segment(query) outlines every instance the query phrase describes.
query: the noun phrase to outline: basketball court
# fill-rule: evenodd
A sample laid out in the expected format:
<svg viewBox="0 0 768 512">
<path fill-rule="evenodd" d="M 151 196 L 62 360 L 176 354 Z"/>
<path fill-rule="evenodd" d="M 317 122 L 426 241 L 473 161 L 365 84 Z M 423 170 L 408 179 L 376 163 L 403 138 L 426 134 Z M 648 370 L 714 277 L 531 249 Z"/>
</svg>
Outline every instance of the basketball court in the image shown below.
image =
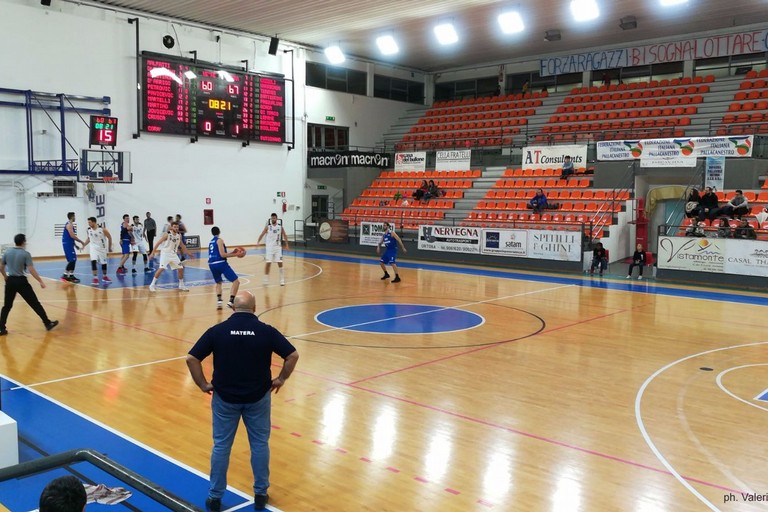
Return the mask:
<svg viewBox="0 0 768 512">
<path fill-rule="evenodd" d="M 330 510 L 606 510 L 761 510 L 768 485 L 759 469 L 768 377 L 762 316 L 766 296 L 727 289 L 704 289 L 625 279 L 624 266 L 613 264 L 606 278 L 400 261 L 402 283 L 382 281 L 377 259 L 289 250 L 285 262 L 287 286 L 279 286 L 275 268 L 269 285 L 262 284 L 264 252 L 250 249 L 247 256 L 232 263 L 247 289 L 256 294 L 258 315 L 288 336 L 301 355 L 296 372 L 273 401 L 270 506 L 283 511 Z M 47 334 L 32 311 L 18 299 L 8 321 L 9 335 L 0 341 L 3 407 L 18 418 L 25 459 L 74 448 L 97 448 L 202 507 L 211 446 L 209 396 L 200 392 L 190 378 L 183 358 L 203 331 L 230 314 L 215 309 L 215 296 L 204 258 L 187 261 L 189 293 L 177 291 L 170 271 L 155 295 L 146 290 L 151 274 L 128 274 L 108 285 L 90 286 L 88 259 L 81 257 L 76 270 L 80 285 L 58 281 L 64 261 L 37 263 L 49 286 L 37 291 L 50 316 L 62 324 Z M 248 445 L 241 428 L 233 450 L 226 507 L 233 510 L 249 506 L 251 484 Z M 12 511 L 34 509 L 33 498 L 2 503 Z M 140 510 L 156 510 L 138 497 L 126 501 Z M 102 475 L 80 471 L 98 484 Z"/>
</svg>

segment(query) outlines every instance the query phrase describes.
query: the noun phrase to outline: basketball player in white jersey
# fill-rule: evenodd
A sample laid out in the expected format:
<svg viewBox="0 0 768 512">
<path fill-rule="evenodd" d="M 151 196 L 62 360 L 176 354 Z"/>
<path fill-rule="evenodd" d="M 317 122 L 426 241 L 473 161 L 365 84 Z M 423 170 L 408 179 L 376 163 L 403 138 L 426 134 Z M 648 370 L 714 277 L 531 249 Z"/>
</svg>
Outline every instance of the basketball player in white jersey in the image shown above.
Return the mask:
<svg viewBox="0 0 768 512">
<path fill-rule="evenodd" d="M 152 258 L 155 252 L 159 250 L 160 254 L 160 261 L 159 266 L 149 287 L 149 292 L 156 292 L 156 282 L 167 266 L 178 271 L 179 291 L 189 291 L 189 288 L 185 286 L 183 278 L 184 274 L 184 268 L 181 262 L 177 251 L 180 249 L 184 255 L 191 256 L 183 242 L 178 229 L 179 225 L 177 221 L 171 223 L 169 232 L 165 233 L 158 242 L 156 247 L 149 256 Z"/>
<path fill-rule="evenodd" d="M 108 252 L 112 252 L 112 238 L 110 232 L 105 228 L 98 226 L 96 217 L 88 217 L 87 237 L 82 249 L 90 244 L 90 257 L 93 277 L 91 285 L 98 286 L 99 282 L 97 269 L 97 265 L 101 263 L 102 275 L 102 280 L 106 283 L 110 283 L 111 281 L 107 274 L 107 270 Z"/>
<path fill-rule="evenodd" d="M 265 243 L 266 251 L 265 256 L 266 260 L 264 280 L 264 284 L 268 284 L 271 264 L 273 262 L 277 262 L 279 269 L 280 285 L 284 287 L 285 283 L 282 255 L 283 246 L 287 251 L 288 247 L 287 237 L 282 225 L 278 225 L 278 217 L 276 213 L 272 213 L 269 221 L 262 232 L 257 241 L 257 246 L 266 235 Z"/>
<path fill-rule="evenodd" d="M 134 244 L 131 245 L 132 259 L 132 273 L 137 273 L 136 264 L 138 254 L 141 253 L 144 261 L 144 272 L 150 272 L 151 270 L 148 266 L 147 256 L 148 250 L 148 244 L 144 237 L 144 227 L 140 221 L 138 216 L 134 214 L 132 227 L 133 231 L 133 236 Z"/>
</svg>

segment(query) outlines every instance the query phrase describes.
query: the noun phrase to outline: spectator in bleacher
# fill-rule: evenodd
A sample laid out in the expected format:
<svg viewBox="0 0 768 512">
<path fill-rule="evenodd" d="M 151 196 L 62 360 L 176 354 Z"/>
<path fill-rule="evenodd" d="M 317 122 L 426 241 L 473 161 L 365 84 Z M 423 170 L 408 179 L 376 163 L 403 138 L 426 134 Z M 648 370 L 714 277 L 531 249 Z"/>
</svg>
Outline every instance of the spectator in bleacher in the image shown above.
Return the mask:
<svg viewBox="0 0 768 512">
<path fill-rule="evenodd" d="M 607 252 L 604 248 L 602 243 L 598 242 L 593 250 L 593 258 L 591 263 L 590 274 L 594 273 L 595 269 L 599 267 L 599 275 L 602 276 L 606 268 L 608 263 Z"/>
<path fill-rule="evenodd" d="M 726 205 L 722 207 L 721 214 L 729 216 L 733 218 L 742 218 L 743 215 L 748 215 L 751 209 L 748 205 L 748 201 L 741 190 L 737 189 L 733 198 L 730 199 Z"/>
<path fill-rule="evenodd" d="M 734 234 L 734 238 L 739 239 L 750 239 L 754 240 L 758 238 L 755 230 L 748 222 L 746 218 L 741 217 L 739 226 L 735 230 Z"/>
<path fill-rule="evenodd" d="M 543 191 L 543 189 L 539 188 L 536 193 L 534 197 L 528 202 L 528 207 L 532 209 L 534 213 L 541 214 L 543 210 L 547 207 L 547 199 Z"/>
<path fill-rule="evenodd" d="M 685 213 L 688 218 L 698 217 L 700 210 L 700 205 L 701 197 L 699 191 L 694 187 L 692 187 L 688 196 L 685 206 Z"/>
<path fill-rule="evenodd" d="M 420 187 L 413 192 L 412 196 L 414 200 L 419 200 L 423 199 L 424 196 L 428 190 L 428 185 L 426 180 L 422 180 Z"/>
<path fill-rule="evenodd" d="M 524 94 L 528 93 L 529 89 L 529 82 L 526 80 L 523 84 L 521 90 L 523 94 Z"/>
<path fill-rule="evenodd" d="M 717 238 L 731 238 L 731 228 L 728 217 L 722 216 L 719 223 L 717 231 Z"/>
<path fill-rule="evenodd" d="M 39 512 L 84 512 L 87 500 L 87 495 L 83 483 L 75 476 L 69 475 L 56 478 L 48 483 L 42 492 L 39 501 Z"/>
<path fill-rule="evenodd" d="M 642 244 L 637 244 L 636 249 L 633 255 L 632 259 L 632 263 L 630 263 L 628 271 L 627 279 L 630 279 L 632 275 L 633 269 L 636 265 L 639 269 L 639 273 L 638 280 L 642 280 L 643 273 L 643 269 L 646 263 L 646 255 Z"/>
<path fill-rule="evenodd" d="M 690 224 L 686 229 L 685 236 L 690 237 L 706 237 L 704 229 L 706 225 L 703 221 L 696 222 L 692 220 Z"/>
<path fill-rule="evenodd" d="M 698 220 L 702 221 L 706 218 L 712 220 L 717 216 L 719 209 L 718 199 L 712 188 L 713 187 L 706 187 L 705 192 L 700 199 L 700 207 L 698 216 Z"/>
<path fill-rule="evenodd" d="M 573 175 L 575 171 L 573 163 L 570 156 L 565 156 L 564 162 L 562 168 L 560 179 L 564 179 L 567 180 L 569 176 Z"/>
<path fill-rule="evenodd" d="M 424 195 L 424 199 L 427 201 L 434 197 L 440 197 L 441 193 L 439 187 L 435 184 L 434 180 L 430 180 L 429 183 L 427 192 Z"/>
</svg>

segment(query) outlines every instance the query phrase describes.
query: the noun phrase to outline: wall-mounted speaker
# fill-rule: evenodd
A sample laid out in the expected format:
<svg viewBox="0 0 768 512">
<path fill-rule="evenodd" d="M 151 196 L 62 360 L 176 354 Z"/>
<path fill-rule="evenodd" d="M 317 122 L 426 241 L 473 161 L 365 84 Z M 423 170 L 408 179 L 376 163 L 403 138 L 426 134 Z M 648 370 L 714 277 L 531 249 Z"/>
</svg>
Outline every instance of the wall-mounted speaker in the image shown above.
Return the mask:
<svg viewBox="0 0 768 512">
<path fill-rule="evenodd" d="M 279 38 L 275 37 L 270 38 L 270 43 L 268 53 L 271 55 L 276 55 L 278 50 Z"/>
</svg>

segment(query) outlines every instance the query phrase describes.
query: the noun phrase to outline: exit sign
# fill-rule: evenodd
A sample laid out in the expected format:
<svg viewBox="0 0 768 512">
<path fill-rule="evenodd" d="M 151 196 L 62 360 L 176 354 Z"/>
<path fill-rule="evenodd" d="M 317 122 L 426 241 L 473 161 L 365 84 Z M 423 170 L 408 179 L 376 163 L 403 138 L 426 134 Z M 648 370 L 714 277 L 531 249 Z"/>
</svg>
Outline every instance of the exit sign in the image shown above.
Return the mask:
<svg viewBox="0 0 768 512">
<path fill-rule="evenodd" d="M 336 120 L 335 116 L 326 116 L 325 119 L 327 121 L 334 122 Z"/>
<path fill-rule="evenodd" d="M 327 186 L 325 185 L 318 185 L 317 188 L 319 190 L 326 190 L 327 188 Z"/>
</svg>

